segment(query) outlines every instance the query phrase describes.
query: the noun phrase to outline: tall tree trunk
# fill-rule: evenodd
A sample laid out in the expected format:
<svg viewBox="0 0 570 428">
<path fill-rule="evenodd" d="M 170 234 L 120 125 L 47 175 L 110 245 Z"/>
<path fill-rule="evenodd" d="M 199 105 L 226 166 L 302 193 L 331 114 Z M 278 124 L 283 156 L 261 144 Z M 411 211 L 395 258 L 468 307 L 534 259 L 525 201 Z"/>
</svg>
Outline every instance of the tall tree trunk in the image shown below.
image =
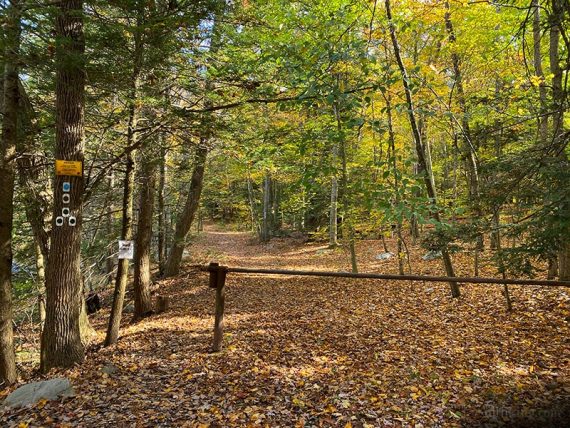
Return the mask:
<svg viewBox="0 0 570 428">
<path fill-rule="evenodd" d="M 564 124 L 565 102 L 566 95 L 563 85 L 563 71 L 560 65 L 560 41 L 561 29 L 563 24 L 564 8 L 564 0 L 551 0 L 551 10 L 549 16 L 550 33 L 549 48 L 549 53 L 550 71 L 552 75 L 551 85 L 552 89 L 552 138 L 554 143 L 553 147 L 563 147 L 558 150 L 560 160 L 561 168 L 568 168 L 568 159 L 565 152 L 562 137 L 564 134 Z M 570 235 L 568 227 L 565 232 L 561 237 L 561 246 L 558 256 L 559 280 L 570 280 Z M 561 210 L 567 217 L 570 210 L 570 202 L 562 202 Z M 569 186 L 566 186 L 566 192 L 568 192 Z M 564 200 L 568 200 L 567 194 Z"/>
<path fill-rule="evenodd" d="M 186 237 L 190 229 L 199 205 L 203 184 L 204 171 L 208 152 L 207 139 L 204 137 L 197 148 L 195 158 L 188 196 L 183 211 L 177 219 L 173 241 L 168 257 L 165 269 L 165 277 L 176 276 L 179 272 L 186 241 Z"/>
<path fill-rule="evenodd" d="M 0 213 L 0 386 L 13 384 L 17 379 L 13 338 L 12 313 L 12 285 L 11 280 L 12 258 L 12 233 L 15 175 L 14 160 L 18 136 L 19 79 L 18 66 L 21 28 L 20 23 L 20 1 L 12 0 L 8 6 L 6 17 L 6 27 L 4 69 L 2 134 L 0 142 Z"/>
<path fill-rule="evenodd" d="M 547 90 L 542 63 L 541 41 L 540 2 L 539 0 L 532 0 L 533 14 L 533 62 L 535 75 L 541 79 L 538 87 L 540 107 L 538 118 L 539 137 L 541 144 L 545 144 L 548 138 L 548 118 L 547 113 L 548 109 L 547 100 Z"/>
<path fill-rule="evenodd" d="M 546 150 L 548 143 L 548 114 L 547 91 L 546 83 L 542 64 L 541 33 L 541 21 L 540 0 L 533 0 L 531 6 L 533 9 L 533 23 L 532 27 L 533 43 L 533 57 L 534 73 L 540 80 L 538 87 L 540 108 L 537 115 L 538 135 L 539 145 Z M 558 274 L 558 261 L 556 255 L 550 255 L 548 258 L 548 279 L 554 279 Z"/>
<path fill-rule="evenodd" d="M 338 215 L 338 181 L 336 171 L 331 178 L 331 192 L 330 197 L 329 220 L 329 247 L 332 248 L 338 246 L 338 225 L 337 221 Z M 332 152 L 332 157 L 333 167 L 336 168 L 336 160 L 338 156 L 338 146 L 335 142 Z"/>
<path fill-rule="evenodd" d="M 388 139 L 389 147 L 391 152 L 392 166 L 394 177 L 394 192 L 396 205 L 400 204 L 400 192 L 399 173 L 397 163 L 397 159 L 395 143 L 395 135 L 393 126 L 392 105 L 390 93 L 383 95 L 386 103 L 386 110 L 388 129 Z M 404 245 L 402 233 L 402 221 L 399 216 L 396 225 L 397 254 L 399 274 L 404 276 Z"/>
<path fill-rule="evenodd" d="M 38 296 L 38 310 L 41 332 L 45 319 L 45 265 L 49 255 L 49 234 L 50 212 L 51 204 L 49 192 L 54 192 L 51 188 L 51 180 L 44 166 L 44 160 L 33 154 L 28 153 L 20 155 L 17 161 L 17 166 L 20 188 L 23 194 L 26 218 L 31 227 L 33 238 L 36 263 L 36 285 Z M 32 147 L 21 147 L 23 151 Z M 41 180 L 41 190 L 39 184 Z"/>
<path fill-rule="evenodd" d="M 136 0 L 135 5 L 137 10 L 136 25 L 134 29 L 134 45 L 132 62 L 133 66 L 129 91 L 129 113 L 127 127 L 127 147 L 134 147 L 138 139 L 137 131 L 139 110 L 138 104 L 139 96 L 140 75 L 142 69 L 144 48 L 143 43 L 144 5 L 142 1 Z M 108 346 L 116 343 L 118 339 L 124 301 L 125 292 L 128 280 L 130 260 L 125 258 L 118 261 L 115 283 L 113 302 L 104 344 Z M 125 175 L 123 185 L 122 221 L 121 240 L 129 241 L 133 239 L 133 204 L 136 166 L 135 162 L 136 152 L 132 151 L 127 154 Z"/>
<path fill-rule="evenodd" d="M 498 203 L 493 209 L 492 222 L 492 230 L 490 236 L 490 248 L 493 250 L 497 250 L 500 245 L 500 227 L 501 207 Z M 502 131 L 497 133 L 496 134 L 494 139 L 495 151 L 496 160 L 500 160 L 503 152 L 502 147 Z M 500 95 L 500 91 L 501 87 L 500 82 L 497 77 L 495 84 L 495 95 L 498 100 Z M 495 127 L 499 128 L 499 122 L 498 119 L 495 123 Z"/>
<path fill-rule="evenodd" d="M 417 124 L 411 90 L 409 86 L 409 78 L 405 67 L 401 57 L 400 50 L 395 31 L 395 27 L 393 23 L 390 5 L 390 0 L 385 0 L 386 12 L 389 23 L 390 31 L 390 35 L 395 55 L 402 77 L 408 109 L 408 114 L 414 140 L 419 163 L 423 170 L 427 172 L 427 165 L 425 157 L 425 152 Z M 452 261 L 447 246 L 442 249 L 442 256 L 446 272 L 449 277 L 455 277 Z M 437 202 L 435 195 L 435 190 L 428 175 L 424 172 L 424 181 L 430 202 L 435 206 Z M 450 282 L 451 293 L 453 297 L 460 297 L 460 290 L 458 284 L 454 282 Z M 435 211 L 433 215 L 437 223 L 441 222 L 439 211 Z"/>
<path fill-rule="evenodd" d="M 113 202 L 113 197 L 110 197 L 107 208 L 106 223 L 106 230 L 107 236 L 111 243 L 107 249 L 107 255 L 105 265 L 106 284 L 112 284 L 112 278 L 115 265 L 114 260 L 114 254 L 116 250 L 116 246 L 114 244 L 114 239 L 111 239 L 115 236 L 114 229 L 114 216 L 115 206 Z M 114 192 L 114 172 L 111 172 L 108 178 L 108 191 L 111 196 Z"/>
<path fill-rule="evenodd" d="M 346 136 L 342 124 L 340 108 L 337 104 L 333 105 L 336 122 L 337 122 L 338 142 L 339 153 L 341 162 L 341 176 L 339 194 L 339 198 L 341 202 L 342 210 L 342 239 L 347 241 L 350 255 L 351 265 L 351 269 L 353 273 L 357 273 L 358 271 L 354 228 L 350 214 L 350 204 L 348 192 L 348 173 L 347 164 L 346 141 Z M 337 77 L 337 86 L 339 81 Z"/>
<path fill-rule="evenodd" d="M 263 199 L 262 214 L 261 237 L 261 242 L 268 242 L 271 237 L 271 221 L 270 216 L 271 194 L 271 175 L 267 171 L 264 178 L 263 189 Z"/>
<path fill-rule="evenodd" d="M 457 99 L 461 112 L 461 130 L 463 154 L 466 160 L 466 166 L 468 181 L 468 188 L 470 203 L 475 214 L 479 220 L 483 220 L 483 211 L 481 207 L 479 177 L 479 170 L 477 154 L 470 128 L 466 98 L 463 83 L 463 77 L 460 58 L 456 51 L 452 47 L 452 59 L 454 80 Z M 444 20 L 450 43 L 453 46 L 456 42 L 456 37 L 451 17 L 449 2 L 446 0 L 444 4 L 445 10 Z M 475 251 L 475 271 L 478 272 L 478 259 L 479 251 L 483 249 L 484 245 L 484 237 L 482 233 L 477 233 L 477 243 Z"/>
<path fill-rule="evenodd" d="M 261 240 L 261 230 L 258 219 L 258 215 L 255 200 L 252 181 L 249 169 L 248 168 L 247 175 L 247 185 L 249 206 L 250 210 L 251 226 L 251 231 L 256 233 Z"/>
<path fill-rule="evenodd" d="M 158 208 L 158 230 L 157 237 L 159 273 L 163 276 L 166 259 L 165 221 L 165 196 L 166 174 L 166 158 L 167 154 L 165 146 L 164 138 L 162 138 L 161 145 L 159 169 L 158 202 L 157 200 Z"/>
<path fill-rule="evenodd" d="M 52 222 L 51 245 L 46 274 L 46 317 L 41 344 L 41 371 L 46 372 L 55 367 L 69 367 L 84 360 L 84 346 L 81 340 L 80 317 L 82 302 L 81 241 L 83 198 L 83 176 L 56 176 L 54 183 L 54 213 Z M 84 162 L 84 104 L 85 78 L 83 20 L 83 0 L 62 0 L 59 4 L 55 27 L 56 33 L 56 140 L 55 159 L 70 160 Z M 63 226 L 56 226 L 55 221 L 56 217 L 61 215 L 63 204 L 62 200 L 64 181 L 71 184 L 69 208 L 72 215 L 76 217 L 76 227 L 71 227 L 67 221 Z"/>
<path fill-rule="evenodd" d="M 199 206 L 203 184 L 203 179 L 212 131 L 212 123 L 213 117 L 209 114 L 203 114 L 201 122 L 202 128 L 202 134 L 195 154 L 194 165 L 187 198 L 182 212 L 177 219 L 173 240 L 166 263 L 164 274 L 165 277 L 175 276 L 179 273 L 187 236 Z M 210 47 L 210 54 L 215 55 L 219 48 L 220 35 L 218 22 L 220 17 L 225 13 L 223 9 L 214 16 L 211 32 Z M 213 82 L 207 77 L 204 84 L 205 100 L 204 107 L 209 108 L 212 104 L 208 97 L 209 93 L 213 88 Z"/>
<path fill-rule="evenodd" d="M 152 227 L 156 177 L 156 167 L 154 159 L 148 159 L 149 154 L 147 150 L 146 157 L 142 160 L 141 175 L 141 182 L 138 225 L 137 230 L 135 246 L 134 271 L 134 318 L 139 319 L 152 314 L 152 303 L 150 294 L 151 276 L 150 268 L 151 264 L 150 256 L 151 250 Z"/>
<path fill-rule="evenodd" d="M 129 266 L 129 259 L 119 259 L 117 267 L 112 307 L 105 339 L 105 346 L 109 346 L 116 343 L 118 339 L 124 301 L 125 292 L 128 280 Z M 122 221 L 121 240 L 132 240 L 133 206 L 133 201 L 135 168 L 134 155 L 130 152 L 127 159 L 123 188 Z M 133 130 L 134 121 L 129 120 L 129 130 Z M 131 131 L 127 132 L 131 135 Z M 135 136 L 130 136 L 131 139 Z"/>
</svg>

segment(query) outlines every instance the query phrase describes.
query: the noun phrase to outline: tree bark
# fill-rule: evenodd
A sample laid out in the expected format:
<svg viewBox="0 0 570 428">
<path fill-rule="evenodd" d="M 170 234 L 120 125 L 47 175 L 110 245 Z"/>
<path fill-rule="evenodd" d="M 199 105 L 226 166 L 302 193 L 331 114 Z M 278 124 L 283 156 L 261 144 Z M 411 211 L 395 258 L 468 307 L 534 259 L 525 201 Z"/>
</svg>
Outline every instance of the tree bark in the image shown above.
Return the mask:
<svg viewBox="0 0 570 428">
<path fill-rule="evenodd" d="M 271 217 L 270 213 L 271 197 L 271 175 L 267 171 L 264 178 L 263 189 L 263 196 L 262 219 L 261 238 L 261 242 L 268 242 L 271 237 Z"/>
<path fill-rule="evenodd" d="M 481 207 L 479 177 L 479 168 L 477 154 L 470 128 L 466 98 L 463 83 L 463 76 L 461 68 L 461 63 L 459 55 L 452 48 L 452 55 L 453 73 L 458 102 L 461 112 L 461 130 L 463 154 L 466 160 L 466 166 L 468 182 L 468 188 L 470 203 L 476 216 L 481 220 L 483 217 L 483 211 Z M 445 1 L 444 6 L 446 11 L 444 17 L 447 32 L 449 37 L 449 41 L 452 46 L 456 43 L 456 37 L 451 17 L 449 2 Z M 477 233 L 477 243 L 475 251 L 475 271 L 478 272 L 478 252 L 484 248 L 484 237 L 482 233 Z"/>
<path fill-rule="evenodd" d="M 533 16 L 533 62 L 535 73 L 535 75 L 541 79 L 538 87 L 540 107 L 538 118 L 539 137 L 541 144 L 545 144 L 548 138 L 548 118 L 547 113 L 548 109 L 547 100 L 547 90 L 542 63 L 541 36 L 540 19 L 540 0 L 532 0 Z"/>
<path fill-rule="evenodd" d="M 392 17 L 390 4 L 390 0 L 385 0 L 386 12 L 389 23 L 390 31 L 390 35 L 395 55 L 402 77 L 408 109 L 408 114 L 419 163 L 424 172 L 424 181 L 430 202 L 434 205 L 437 203 L 435 194 L 435 190 L 429 177 L 427 173 L 427 165 L 425 157 L 425 152 L 416 120 L 413 100 L 411 91 L 409 87 L 409 78 L 405 67 L 401 57 L 400 50 L 395 31 L 395 27 L 392 21 Z M 448 250 L 445 246 L 442 250 L 442 256 L 446 272 L 449 277 L 455 276 L 451 258 Z M 453 297 L 459 297 L 460 293 L 459 284 L 450 281 L 451 292 Z M 441 220 L 439 212 L 435 211 L 433 215 L 434 219 L 439 223 Z"/>
<path fill-rule="evenodd" d="M 148 159 L 149 153 L 145 153 L 146 157 L 142 160 L 141 175 L 141 181 L 139 209 L 139 215 L 135 245 L 134 272 L 134 318 L 139 319 L 147 316 L 152 313 L 152 302 L 150 294 L 151 276 L 151 259 L 150 261 L 153 216 L 156 178 L 156 167 L 154 159 Z"/>
<path fill-rule="evenodd" d="M 551 83 L 552 91 L 552 139 L 554 147 L 563 147 L 559 149 L 560 167 L 567 169 L 569 162 L 565 152 L 562 137 L 564 133 L 564 129 L 565 99 L 566 95 L 563 85 L 563 71 L 560 65 L 560 41 L 561 29 L 563 24 L 564 4 L 563 0 L 551 0 L 551 10 L 549 16 L 550 33 L 549 48 L 549 60 L 552 77 Z M 570 280 L 570 239 L 567 226 L 566 232 L 561 235 L 561 245 L 558 256 L 559 280 Z M 563 202 L 561 208 L 561 212 L 568 217 L 570 210 L 570 203 Z M 566 192 L 568 192 L 568 186 L 566 186 Z M 566 196 L 565 201 L 569 200 Z"/>
<path fill-rule="evenodd" d="M 167 153 L 164 144 L 164 138 L 162 138 L 161 145 L 161 149 L 159 173 L 158 196 L 157 200 L 158 208 L 158 230 L 157 237 L 159 273 L 163 276 L 166 259 L 165 221 L 165 196 L 166 174 L 166 159 Z"/>
<path fill-rule="evenodd" d="M 203 179 L 206 160 L 208 152 L 207 142 L 206 138 L 202 138 L 201 144 L 197 147 L 196 152 L 193 172 L 191 178 L 190 187 L 184 208 L 177 221 L 172 245 L 170 250 L 165 269 L 165 277 L 176 276 L 179 272 L 183 253 L 185 246 L 186 237 L 190 229 L 199 205 L 203 184 Z"/>
<path fill-rule="evenodd" d="M 115 267 L 114 258 L 114 252 L 116 251 L 116 247 L 114 244 L 114 239 L 115 235 L 114 230 L 114 216 L 115 206 L 113 202 L 113 197 L 110 197 L 107 208 L 106 223 L 106 230 L 107 236 L 111 243 L 107 249 L 107 255 L 105 263 L 105 267 L 106 283 L 111 285 L 113 273 Z M 108 178 L 108 189 L 109 195 L 112 195 L 114 191 L 114 172 L 111 172 Z"/>
<path fill-rule="evenodd" d="M 386 105 L 386 110 L 388 130 L 388 141 L 391 154 L 392 164 L 391 166 L 394 174 L 394 196 L 396 205 L 400 204 L 400 196 L 399 189 L 400 185 L 399 180 L 399 173 L 397 163 L 397 159 L 395 141 L 395 135 L 393 126 L 392 105 L 390 93 L 384 95 Z M 404 276 L 404 243 L 402 233 L 402 220 L 398 218 L 396 226 L 397 254 L 399 274 Z"/>
<path fill-rule="evenodd" d="M 41 371 L 46 372 L 55 367 L 69 367 L 84 360 L 84 346 L 81 340 L 80 325 L 80 316 L 82 304 L 81 241 L 83 199 L 83 176 L 56 176 L 54 183 L 54 213 L 52 222 L 51 245 L 46 274 L 46 317 L 41 344 Z M 55 158 L 84 162 L 84 103 L 85 81 L 83 18 L 83 0 L 63 0 L 59 4 L 56 20 L 56 142 Z M 69 208 L 71 213 L 76 217 L 76 227 L 71 227 L 67 222 L 62 226 L 55 226 L 55 218 L 61 215 L 63 205 L 62 198 L 64 181 L 71 184 Z"/>
<path fill-rule="evenodd" d="M 338 213 L 338 182 L 336 170 L 331 177 L 331 192 L 330 197 L 329 220 L 329 247 L 332 248 L 338 246 L 338 225 L 337 221 Z M 336 164 L 338 156 L 338 145 L 334 144 L 332 151 L 332 158 L 333 168 L 336 168 Z"/>
<path fill-rule="evenodd" d="M 12 311 L 12 284 L 11 280 L 12 258 L 12 231 L 15 176 L 14 159 L 18 136 L 19 79 L 18 67 L 21 27 L 20 6 L 19 1 L 12 0 L 8 6 L 6 17 L 5 55 L 3 91 L 3 109 L 2 132 L 0 143 L 0 214 L 0 385 L 12 385 L 17 379 L 17 372 L 15 362 L 15 353 L 13 340 Z"/>
<path fill-rule="evenodd" d="M 113 302 L 108 326 L 105 341 L 105 346 L 109 346 L 116 343 L 118 339 L 124 301 L 125 292 L 128 279 L 129 267 L 129 259 L 119 259 L 117 267 Z M 124 190 L 123 197 L 122 220 L 121 240 L 132 240 L 133 206 L 133 198 L 135 169 L 134 154 L 128 154 L 123 188 Z M 129 125 L 129 130 L 134 130 L 133 126 Z M 130 125 L 135 123 L 130 120 Z M 132 135 L 128 138 L 135 138 Z"/>
<path fill-rule="evenodd" d="M 36 281 L 36 285 L 38 296 L 38 312 L 40 324 L 40 331 L 42 331 L 45 320 L 45 258 L 43 254 L 37 241 L 35 241 L 34 246 L 36 257 L 36 273 L 37 277 Z"/>
<path fill-rule="evenodd" d="M 129 113 L 127 127 L 127 146 L 132 147 L 137 144 L 138 136 L 137 132 L 139 108 L 138 106 L 140 78 L 143 62 L 143 36 L 144 4 L 140 1 L 136 1 L 136 26 L 133 31 L 134 41 L 132 63 L 133 67 L 131 76 L 129 92 Z M 118 338 L 129 271 L 129 259 L 124 258 L 118 261 L 112 307 L 104 345 L 109 346 L 116 343 Z M 135 162 L 136 156 L 136 151 L 132 151 L 127 155 L 126 168 L 123 186 L 122 221 L 121 240 L 129 241 L 133 239 L 133 204 L 136 166 Z"/>
<path fill-rule="evenodd" d="M 188 195 L 182 212 L 177 219 L 172 245 L 166 263 L 164 276 L 169 277 L 177 275 L 179 273 L 187 235 L 192 225 L 195 215 L 200 203 L 200 199 L 203 186 L 203 180 L 206 161 L 209 150 L 209 145 L 212 132 L 212 116 L 206 113 L 202 118 L 201 122 L 202 128 L 202 134 L 195 155 L 194 168 L 192 174 Z M 224 13 L 224 8 L 214 16 L 211 33 L 210 46 L 210 54 L 215 54 L 219 48 L 219 42 L 220 36 L 218 23 L 219 19 Z M 204 86 L 205 96 L 206 94 L 204 105 L 206 109 L 212 106 L 211 102 L 208 98 L 209 92 L 214 88 L 211 79 L 206 78 Z"/>
</svg>

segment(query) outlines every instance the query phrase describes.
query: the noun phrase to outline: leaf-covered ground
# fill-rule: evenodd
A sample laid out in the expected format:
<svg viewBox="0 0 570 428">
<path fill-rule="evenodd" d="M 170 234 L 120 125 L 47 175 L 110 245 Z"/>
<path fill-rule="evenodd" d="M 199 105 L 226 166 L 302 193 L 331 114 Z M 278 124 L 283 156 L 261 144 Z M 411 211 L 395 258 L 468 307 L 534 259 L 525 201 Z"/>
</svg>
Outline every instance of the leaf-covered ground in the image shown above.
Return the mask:
<svg viewBox="0 0 570 428">
<path fill-rule="evenodd" d="M 119 344 L 109 348 L 93 348 L 82 366 L 48 376 L 68 376 L 76 388 L 77 397 L 58 402 L 40 402 L 37 406 L 1 413 L 0 426 L 196 426 L 203 427 L 256 426 L 424 427 L 483 426 L 567 426 L 570 416 L 570 290 L 510 287 L 515 311 L 507 314 L 500 286 L 465 285 L 460 300 L 451 299 L 447 284 L 295 277 L 230 275 L 227 284 L 225 351 L 215 354 L 208 353 L 212 339 L 214 292 L 207 288 L 207 275 L 189 267 L 184 275 L 159 283 L 160 293 L 171 296 L 171 310 L 135 324 L 125 324 Z M 193 263 L 215 260 L 228 265 L 334 270 L 348 270 L 348 259 L 341 249 L 329 252 L 324 245 L 282 238 L 259 246 L 245 234 L 210 229 L 190 248 Z M 359 244 L 360 271 L 397 272 L 397 261 L 375 261 L 375 255 L 383 251 L 379 241 L 365 241 Z M 411 261 L 414 273 L 441 274 L 440 260 L 425 262 L 417 248 Z M 457 255 L 458 274 L 472 275 L 468 254 Z M 108 311 L 102 311 L 92 319 L 102 340 Z"/>
</svg>

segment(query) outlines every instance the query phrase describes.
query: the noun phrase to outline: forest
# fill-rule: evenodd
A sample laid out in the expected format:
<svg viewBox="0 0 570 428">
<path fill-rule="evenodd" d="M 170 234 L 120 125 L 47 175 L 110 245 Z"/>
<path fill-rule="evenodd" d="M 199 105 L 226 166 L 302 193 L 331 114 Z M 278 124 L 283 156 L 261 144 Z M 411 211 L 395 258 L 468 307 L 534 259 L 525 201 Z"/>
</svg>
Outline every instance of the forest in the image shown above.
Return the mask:
<svg viewBox="0 0 570 428">
<path fill-rule="evenodd" d="M 0 0 L 0 426 L 182 426 L 202 427 L 249 426 L 346 427 L 565 426 L 570 416 L 570 0 Z M 35 390 L 28 401 L 12 404 L 26 388 Z"/>
</svg>

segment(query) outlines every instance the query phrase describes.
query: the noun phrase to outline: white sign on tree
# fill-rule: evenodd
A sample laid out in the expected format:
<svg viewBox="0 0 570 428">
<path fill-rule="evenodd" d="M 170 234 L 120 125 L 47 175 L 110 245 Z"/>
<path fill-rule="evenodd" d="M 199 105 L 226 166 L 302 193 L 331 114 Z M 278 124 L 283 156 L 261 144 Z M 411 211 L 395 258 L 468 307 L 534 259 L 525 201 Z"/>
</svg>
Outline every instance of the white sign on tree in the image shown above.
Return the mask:
<svg viewBox="0 0 570 428">
<path fill-rule="evenodd" d="M 118 241 L 119 245 L 118 259 L 133 259 L 134 253 L 134 241 L 130 241 L 120 240 Z"/>
</svg>

